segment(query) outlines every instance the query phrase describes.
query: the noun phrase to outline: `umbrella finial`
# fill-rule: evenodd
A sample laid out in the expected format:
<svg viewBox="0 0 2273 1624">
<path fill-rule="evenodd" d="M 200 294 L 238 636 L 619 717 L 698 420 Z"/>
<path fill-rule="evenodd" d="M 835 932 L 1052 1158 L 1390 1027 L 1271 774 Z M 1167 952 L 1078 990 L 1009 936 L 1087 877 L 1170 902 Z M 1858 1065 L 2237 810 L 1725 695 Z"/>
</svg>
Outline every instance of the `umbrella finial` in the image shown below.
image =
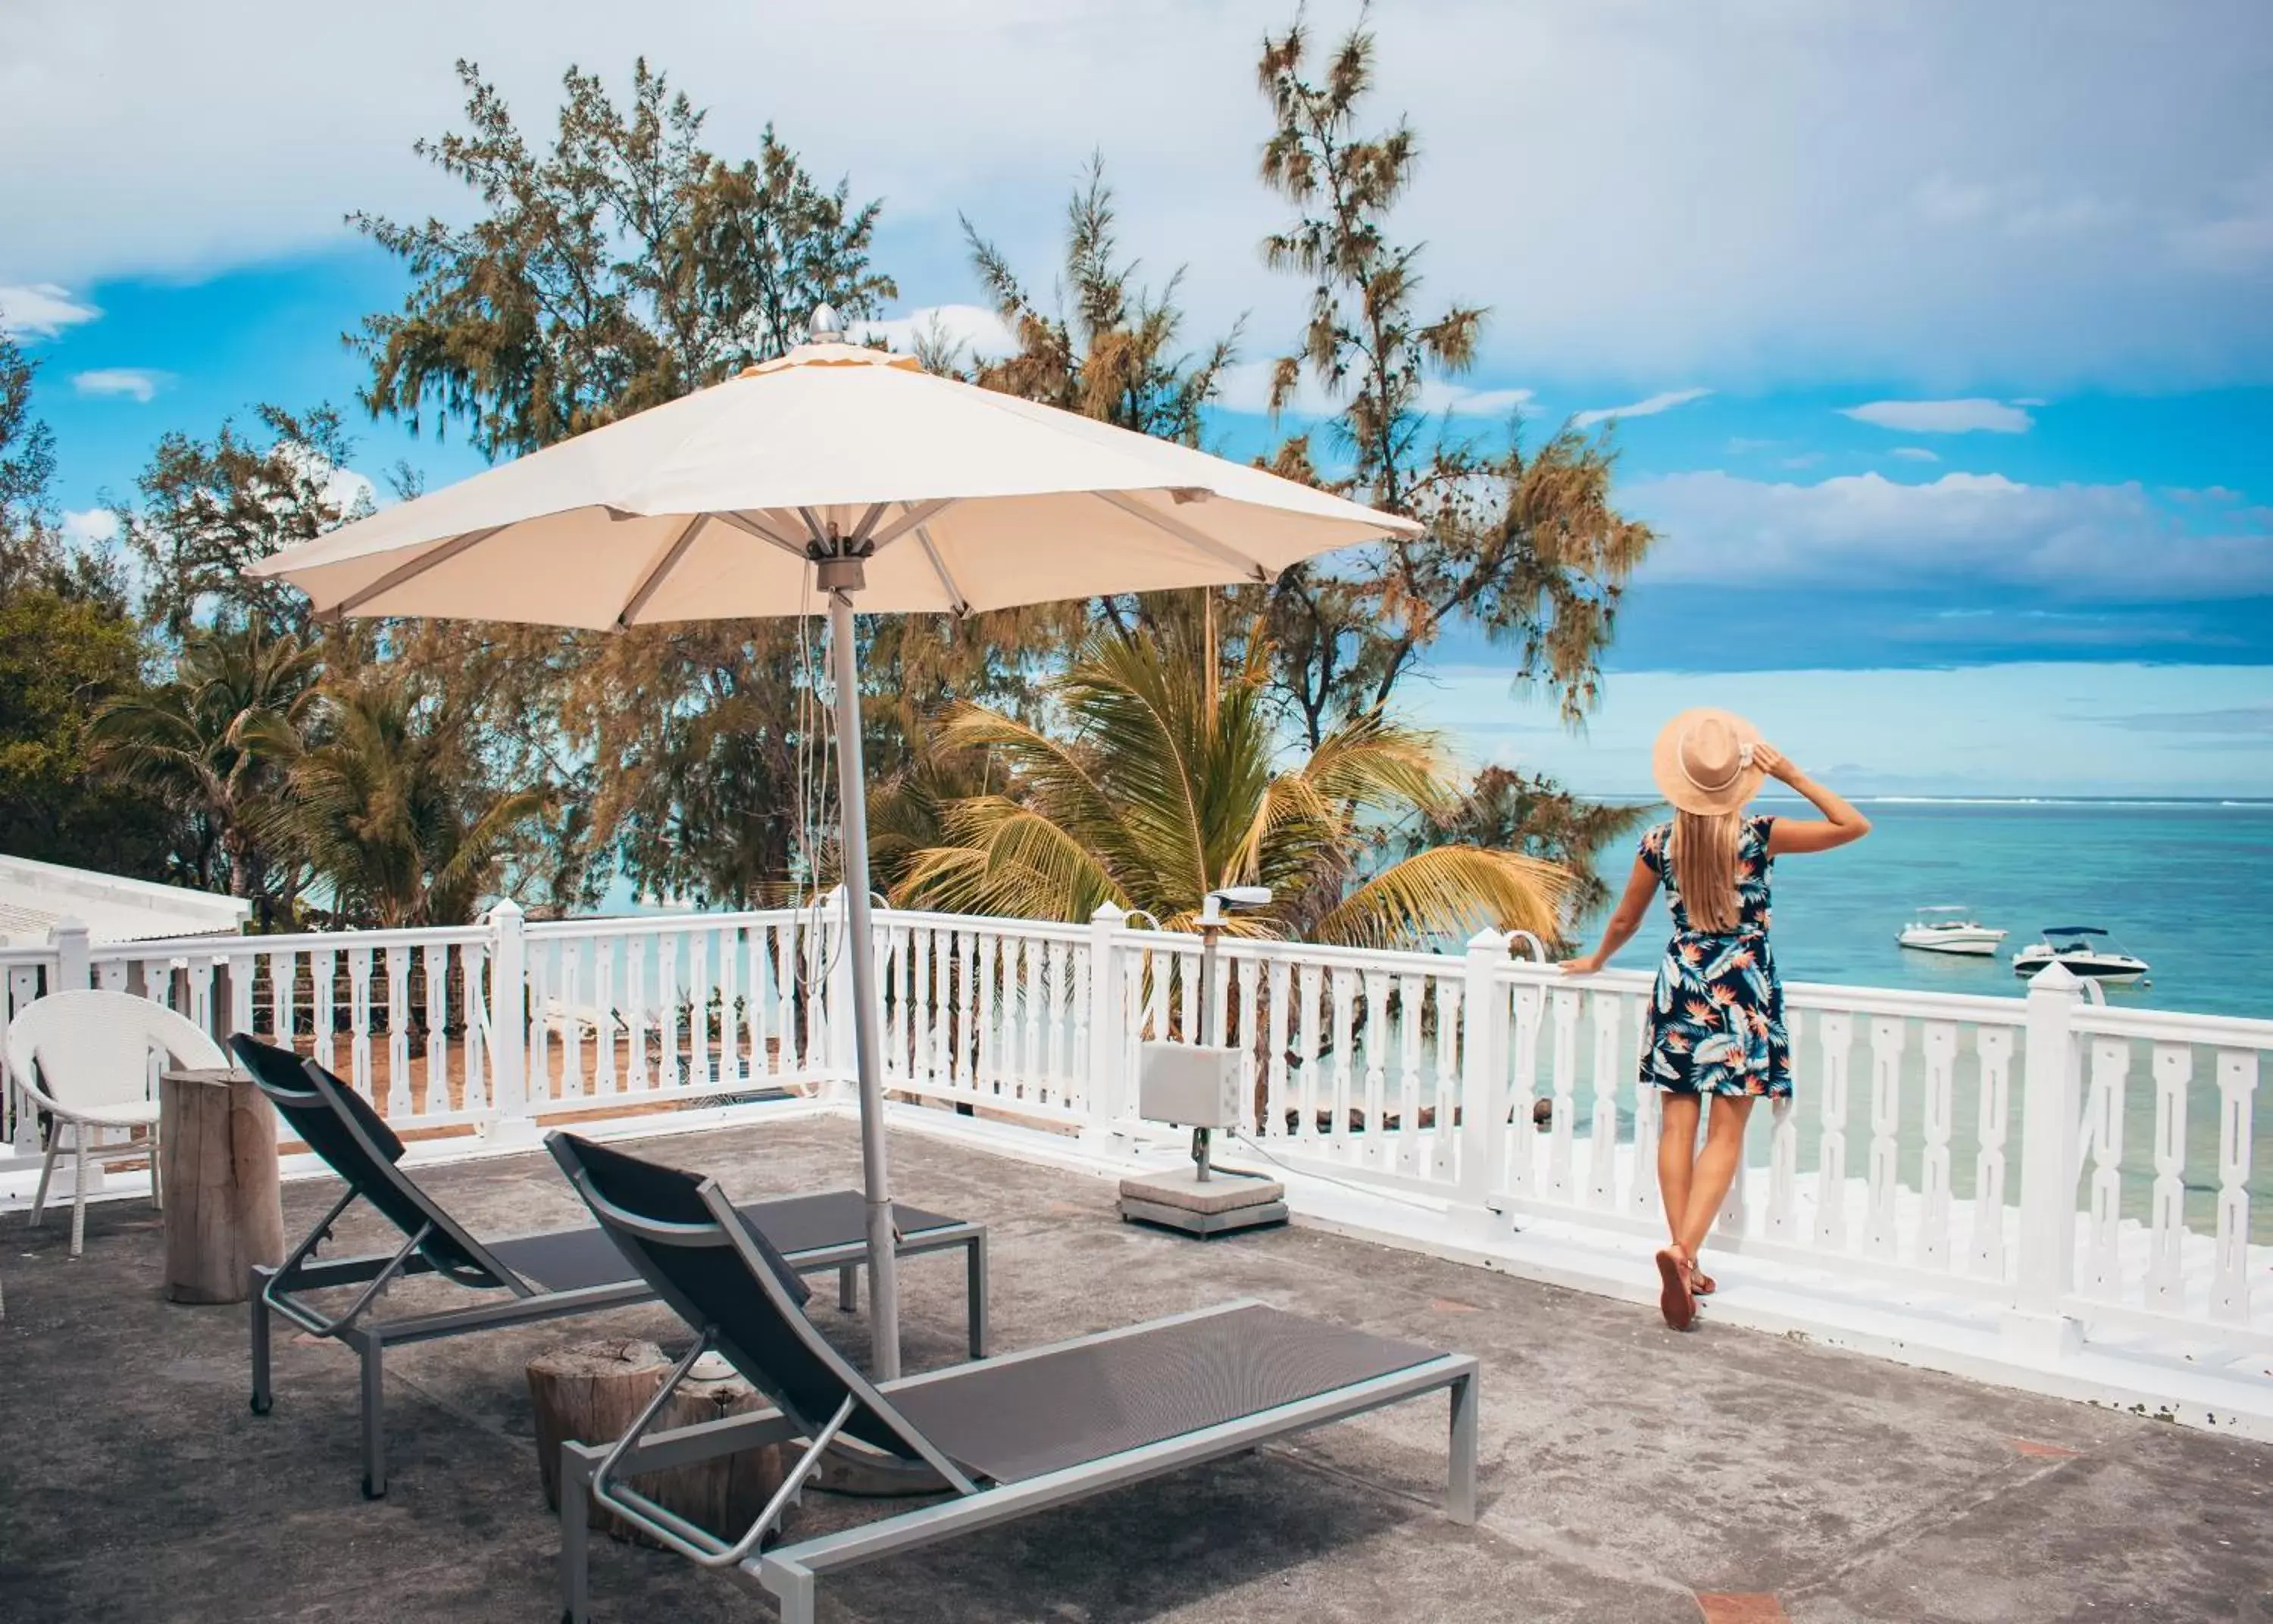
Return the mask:
<svg viewBox="0 0 2273 1624">
<path fill-rule="evenodd" d="M 844 343 L 845 337 L 839 317 L 831 305 L 824 302 L 815 305 L 809 319 L 808 341 L 814 343 Z"/>
</svg>

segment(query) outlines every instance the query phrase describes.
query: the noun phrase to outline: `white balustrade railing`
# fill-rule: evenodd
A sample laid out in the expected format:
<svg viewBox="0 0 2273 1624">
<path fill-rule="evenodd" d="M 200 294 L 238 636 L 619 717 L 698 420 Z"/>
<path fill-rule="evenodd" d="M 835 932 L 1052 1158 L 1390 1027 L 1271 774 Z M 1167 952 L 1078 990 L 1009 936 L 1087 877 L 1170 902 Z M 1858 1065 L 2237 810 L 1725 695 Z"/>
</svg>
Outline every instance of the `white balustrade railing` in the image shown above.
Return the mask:
<svg viewBox="0 0 2273 1624">
<path fill-rule="evenodd" d="M 1654 1091 L 1637 1085 L 1649 978 L 1621 970 L 1574 981 L 1488 932 L 1458 954 L 1367 951 L 1235 938 L 1223 941 L 1210 1010 L 1202 1012 L 1197 937 L 1136 928 L 1109 906 L 1084 925 L 880 909 L 874 942 L 885 1089 L 891 1096 L 1071 1134 L 1111 1155 L 1149 1132 L 1133 1113 L 1139 1046 L 1216 1033 L 1245 1056 L 1249 1147 L 1288 1167 L 1425 1201 L 1464 1243 L 1528 1216 L 1641 1236 L 1661 1232 Z M 1797 1094 L 1765 1108 L 1715 1240 L 1741 1252 L 2000 1306 L 2020 1322 L 2194 1333 L 2214 1345 L 2273 1351 L 2273 1202 L 2256 1201 L 2259 1094 L 2273 1022 L 2115 1009 L 2084 999 L 2063 972 L 2014 999 L 1795 984 L 1787 989 Z M 527 923 L 506 903 L 478 926 L 146 942 L 94 947 L 69 927 L 41 948 L 0 950 L 0 1014 L 62 986 L 100 985 L 159 999 L 221 1035 L 244 1030 L 311 1055 L 340 1074 L 400 1129 L 532 1138 L 540 1117 L 638 1113 L 799 1094 L 849 1097 L 851 978 L 838 908 Z M 3 1076 L 0 1155 L 35 1153 L 37 1128 Z"/>
</svg>

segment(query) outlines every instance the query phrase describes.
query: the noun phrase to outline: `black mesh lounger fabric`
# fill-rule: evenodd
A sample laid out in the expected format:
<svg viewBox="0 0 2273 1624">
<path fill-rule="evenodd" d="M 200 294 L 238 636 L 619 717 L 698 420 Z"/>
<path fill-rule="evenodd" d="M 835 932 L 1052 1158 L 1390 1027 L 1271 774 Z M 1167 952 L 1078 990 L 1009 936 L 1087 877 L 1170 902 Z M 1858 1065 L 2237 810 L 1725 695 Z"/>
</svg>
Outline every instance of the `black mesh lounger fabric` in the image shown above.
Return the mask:
<svg viewBox="0 0 2273 1624">
<path fill-rule="evenodd" d="M 938 1448 L 965 1469 L 1006 1484 L 1183 1435 L 1441 1358 L 1437 1351 L 1254 1306 L 1037 1357 L 979 1365 L 964 1373 L 887 1390 L 889 1402 Z"/>
<path fill-rule="evenodd" d="M 662 1298 L 692 1325 L 715 1327 L 722 1351 L 754 1384 L 813 1425 L 827 1420 L 853 1392 L 859 1377 L 806 1322 L 800 1311 L 811 1291 L 754 1230 L 749 1234 L 791 1306 L 784 1312 L 753 1276 L 742 1256 L 729 1246 L 657 1241 L 619 1229 L 619 1243 L 645 1259 L 643 1270 Z M 562 1131 L 550 1141 L 603 1201 L 650 1221 L 717 1230 L 717 1224 L 699 1194 L 702 1181 L 685 1172 L 641 1160 Z M 844 1426 L 850 1435 L 905 1457 L 911 1451 L 883 1418 L 861 1403 Z"/>
<path fill-rule="evenodd" d="M 230 1038 L 230 1046 L 293 1133 L 409 1238 L 431 1224 L 433 1231 L 420 1250 L 437 1266 L 467 1285 L 502 1285 L 478 1260 L 470 1238 L 394 1167 L 405 1153 L 404 1142 L 351 1087 L 326 1070 L 338 1109 L 326 1100 L 298 1055 L 238 1034 Z M 377 1162 L 349 1130 L 341 1114 L 358 1129 L 382 1158 Z"/>
<path fill-rule="evenodd" d="M 600 1229 L 581 1227 L 491 1242 L 489 1250 L 522 1276 L 556 1292 L 618 1283 L 638 1278 L 636 1269 Z M 750 1203 L 737 1210 L 784 1256 L 865 1241 L 865 1201 L 858 1192 L 840 1191 Z M 957 1221 L 896 1202 L 894 1217 L 903 1237 L 951 1225 Z"/>
</svg>

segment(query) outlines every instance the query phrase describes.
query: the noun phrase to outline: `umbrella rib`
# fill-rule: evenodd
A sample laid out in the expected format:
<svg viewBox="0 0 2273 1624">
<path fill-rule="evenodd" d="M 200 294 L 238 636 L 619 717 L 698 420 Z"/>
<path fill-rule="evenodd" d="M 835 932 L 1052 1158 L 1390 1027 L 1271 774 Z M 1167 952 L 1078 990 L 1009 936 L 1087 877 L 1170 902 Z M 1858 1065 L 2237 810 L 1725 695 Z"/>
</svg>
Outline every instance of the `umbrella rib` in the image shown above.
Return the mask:
<svg viewBox="0 0 2273 1624">
<path fill-rule="evenodd" d="M 615 618 L 614 625 L 619 630 L 628 629 L 634 617 L 641 612 L 671 572 L 681 559 L 710 515 L 706 513 L 695 513 L 648 570 Z"/>
<path fill-rule="evenodd" d="M 325 615 L 335 618 L 344 617 L 359 610 L 363 605 L 439 565 L 506 528 L 498 525 L 467 532 L 396 567 L 371 584 L 347 595 Z"/>
<path fill-rule="evenodd" d="M 956 498 L 936 498 L 908 505 L 898 518 L 874 533 L 868 540 L 872 554 L 912 530 L 917 529 L 954 503 Z"/>
<path fill-rule="evenodd" d="M 919 524 L 915 528 L 915 534 L 951 603 L 954 613 L 959 617 L 969 615 L 971 607 L 951 574 L 926 525 Z"/>
<path fill-rule="evenodd" d="M 739 513 L 731 511 L 721 511 L 710 515 L 755 537 L 769 543 L 796 558 L 801 563 L 809 561 L 807 549 Z"/>
<path fill-rule="evenodd" d="M 1091 492 L 1097 498 L 1215 558 L 1237 566 L 1257 582 L 1268 583 L 1275 573 L 1256 560 L 1174 518 L 1154 510 L 1123 491 L 1099 490 Z"/>
</svg>

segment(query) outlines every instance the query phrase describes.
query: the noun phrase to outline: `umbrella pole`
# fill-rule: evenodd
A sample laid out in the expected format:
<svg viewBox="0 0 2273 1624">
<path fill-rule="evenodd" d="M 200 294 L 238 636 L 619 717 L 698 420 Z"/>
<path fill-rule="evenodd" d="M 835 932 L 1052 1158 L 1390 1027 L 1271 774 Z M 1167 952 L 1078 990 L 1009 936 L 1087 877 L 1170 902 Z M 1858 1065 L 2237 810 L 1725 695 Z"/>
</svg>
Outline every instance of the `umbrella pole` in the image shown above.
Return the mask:
<svg viewBox="0 0 2273 1624">
<path fill-rule="evenodd" d="M 876 1025 L 879 1006 L 872 931 L 861 722 L 859 701 L 858 660 L 851 591 L 841 587 L 830 591 L 831 665 L 837 752 L 843 875 L 848 923 L 844 949 L 850 955 L 865 1191 L 874 1373 L 879 1381 L 895 1380 L 900 1373 L 894 1222 L 887 1161 L 880 1043 Z"/>
</svg>

